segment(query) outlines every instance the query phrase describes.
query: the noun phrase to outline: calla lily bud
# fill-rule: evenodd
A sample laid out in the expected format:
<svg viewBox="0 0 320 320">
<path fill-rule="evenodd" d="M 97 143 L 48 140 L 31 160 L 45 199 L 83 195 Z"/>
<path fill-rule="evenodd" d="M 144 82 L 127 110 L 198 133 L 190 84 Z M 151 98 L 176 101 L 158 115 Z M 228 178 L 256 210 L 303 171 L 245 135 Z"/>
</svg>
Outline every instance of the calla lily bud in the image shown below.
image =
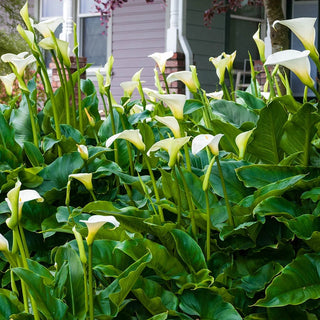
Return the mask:
<svg viewBox="0 0 320 320">
<path fill-rule="evenodd" d="M 95 122 L 94 118 L 90 115 L 87 109 L 88 108 L 84 108 L 86 114 L 89 121 L 90 126 L 94 128 L 95 126 Z"/>
<path fill-rule="evenodd" d="M 106 93 L 105 91 L 104 82 L 104 78 L 100 71 L 101 70 L 97 70 L 96 72 L 96 76 L 98 84 L 100 94 L 102 94 L 102 95 Z"/>
<path fill-rule="evenodd" d="M 140 81 L 142 70 L 143 72 L 143 68 L 142 68 L 134 74 L 131 80 L 132 81 Z"/>
<path fill-rule="evenodd" d="M 167 80 L 169 84 L 173 82 L 174 81 L 182 81 L 192 93 L 196 93 L 197 91 L 197 87 L 195 83 L 194 84 L 193 76 L 191 71 L 180 71 L 172 73 L 167 77 Z"/>
<path fill-rule="evenodd" d="M 28 30 L 24 30 L 21 25 L 18 25 L 17 28 L 17 30 L 21 36 L 27 43 L 29 47 L 33 50 L 33 54 L 36 49 L 35 42 L 34 33 Z"/>
<path fill-rule="evenodd" d="M 0 76 L 0 79 L 3 83 L 5 87 L 6 92 L 10 97 L 12 94 L 13 84 L 16 77 L 14 73 L 12 73 L 5 76 Z"/>
<path fill-rule="evenodd" d="M 314 82 L 310 75 L 311 66 L 308 58 L 309 50 L 306 50 L 302 52 L 295 50 L 285 50 L 274 53 L 268 57 L 264 65 L 274 65 L 278 64 L 283 66 L 289 69 L 296 74 L 302 83 L 309 87 L 313 87 Z"/>
<path fill-rule="evenodd" d="M 107 88 L 109 88 L 111 84 L 111 81 L 112 69 L 114 61 L 114 57 L 111 55 L 108 59 L 107 64 L 106 62 L 105 67 L 106 77 L 104 86 Z"/>
<path fill-rule="evenodd" d="M 178 121 L 173 116 L 169 116 L 163 117 L 155 116 L 155 119 L 159 122 L 163 124 L 169 128 L 172 132 L 173 133 L 175 138 L 179 138 L 181 137 L 180 128 Z"/>
<path fill-rule="evenodd" d="M 196 88 L 199 90 L 201 89 L 201 86 L 198 78 L 196 66 L 192 65 L 190 65 L 190 69 L 192 73 L 192 78 Z"/>
<path fill-rule="evenodd" d="M 206 147 L 208 146 L 213 155 L 217 156 L 218 154 L 219 156 L 219 144 L 221 137 L 222 139 L 223 134 L 218 134 L 214 136 L 209 134 L 200 134 L 195 137 L 192 142 L 192 154 L 196 154 Z"/>
<path fill-rule="evenodd" d="M 165 139 L 157 142 L 150 148 L 147 154 L 149 156 L 151 152 L 154 152 L 160 149 L 163 149 L 167 151 L 169 155 L 169 160 L 168 164 L 171 168 L 177 163 L 178 155 L 179 152 L 182 146 L 184 146 L 190 139 L 189 135 L 188 137 L 176 138 L 178 139 L 172 138 Z"/>
<path fill-rule="evenodd" d="M 258 28 L 258 29 L 254 35 L 253 34 L 253 39 L 255 42 L 259 52 L 260 60 L 264 63 L 266 59 L 265 58 L 265 45 L 264 41 L 260 39 L 260 24 Z"/>
<path fill-rule="evenodd" d="M 239 150 L 239 158 L 240 160 L 244 158 L 245 153 L 247 146 L 248 141 L 254 129 L 252 129 L 252 130 L 244 132 L 243 132 L 238 135 L 237 136 L 235 140 L 237 146 Z"/>
<path fill-rule="evenodd" d="M 163 94 L 164 92 L 161 85 L 158 72 L 156 68 L 154 68 L 154 75 L 155 85 L 158 90 L 160 94 Z"/>
<path fill-rule="evenodd" d="M 78 247 L 79 249 L 79 253 L 80 259 L 83 265 L 87 263 L 87 259 L 85 250 L 83 242 L 83 239 L 80 233 L 76 230 L 76 226 L 75 225 L 72 229 L 72 231 L 74 235 L 77 242 Z"/>
<path fill-rule="evenodd" d="M 69 179 L 72 178 L 77 180 L 81 182 L 89 192 L 93 191 L 92 178 L 92 173 L 77 173 L 75 174 L 71 174 L 69 175 Z"/>
<path fill-rule="evenodd" d="M 145 145 L 142 139 L 142 137 L 139 130 L 138 129 L 134 130 L 132 129 L 130 130 L 125 130 L 120 133 L 114 135 L 109 138 L 106 142 L 106 147 L 109 148 L 116 139 L 122 139 L 126 140 L 130 142 L 139 150 L 143 152 L 145 151 Z"/>
<path fill-rule="evenodd" d="M 120 224 L 116 219 L 116 218 L 112 216 L 108 216 L 96 215 L 95 216 L 91 216 L 88 220 L 80 220 L 80 222 L 82 222 L 86 224 L 88 229 L 88 235 L 86 239 L 88 246 L 92 245 L 95 237 L 100 228 L 106 223 L 110 223 L 114 225 L 114 228 L 117 228 Z"/>
<path fill-rule="evenodd" d="M 10 252 L 9 251 L 9 244 L 7 239 L 0 233 L 0 251 Z"/>
<path fill-rule="evenodd" d="M 169 52 L 164 52 L 162 53 L 156 52 L 148 56 L 149 57 L 151 57 L 157 64 L 161 73 L 164 73 L 166 65 L 166 61 L 171 58 L 175 54 L 171 51 Z"/>
<path fill-rule="evenodd" d="M 77 145 L 78 151 L 80 154 L 81 158 L 85 161 L 87 161 L 89 157 L 88 150 L 87 146 L 83 145 Z"/>
<path fill-rule="evenodd" d="M 20 11 L 20 14 L 28 29 L 28 30 L 32 30 L 32 25 L 29 17 L 28 8 L 28 2 L 27 0 L 25 4 Z"/>
</svg>

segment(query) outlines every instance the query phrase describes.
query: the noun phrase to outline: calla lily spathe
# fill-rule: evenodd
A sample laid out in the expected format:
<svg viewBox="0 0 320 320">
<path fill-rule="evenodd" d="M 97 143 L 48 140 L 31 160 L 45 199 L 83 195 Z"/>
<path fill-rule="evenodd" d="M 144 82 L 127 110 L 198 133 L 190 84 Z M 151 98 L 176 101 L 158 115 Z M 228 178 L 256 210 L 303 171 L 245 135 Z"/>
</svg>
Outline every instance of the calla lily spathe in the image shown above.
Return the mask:
<svg viewBox="0 0 320 320">
<path fill-rule="evenodd" d="M 236 55 L 236 50 L 231 54 L 229 54 L 223 53 L 224 58 L 228 60 L 227 65 L 226 64 L 227 69 L 229 72 L 233 69 L 233 65 Z"/>
<path fill-rule="evenodd" d="M 255 42 L 259 52 L 260 59 L 262 62 L 263 64 L 265 61 L 265 45 L 264 41 L 260 39 L 260 24 L 258 28 L 258 29 L 254 35 L 253 34 L 253 39 Z"/>
<path fill-rule="evenodd" d="M 220 85 L 224 83 L 225 75 L 225 71 L 229 62 L 230 59 L 224 57 L 225 53 L 222 53 L 221 55 L 215 58 L 214 57 L 210 57 L 209 60 L 214 65 L 216 69 L 216 73 L 219 79 L 219 83 Z"/>
<path fill-rule="evenodd" d="M 214 136 L 210 134 L 200 134 L 195 137 L 192 142 L 192 152 L 194 155 L 201 151 L 203 149 L 208 146 L 213 155 L 217 156 L 218 154 L 219 156 L 219 144 L 221 137 L 222 139 L 223 134 L 218 134 Z"/>
<path fill-rule="evenodd" d="M 138 88 L 139 84 L 139 81 L 123 81 L 125 82 L 121 82 L 120 85 L 122 88 L 124 92 L 124 97 L 128 97 L 130 98 L 132 96 L 134 89 Z"/>
<path fill-rule="evenodd" d="M 243 132 L 238 135 L 237 136 L 235 140 L 237 146 L 239 151 L 239 158 L 240 160 L 244 158 L 245 152 L 247 147 L 248 141 L 254 129 L 251 130 Z"/>
<path fill-rule="evenodd" d="M 181 137 L 180 128 L 179 124 L 175 117 L 171 116 L 159 117 L 161 116 L 155 116 L 155 119 L 159 122 L 163 124 L 169 128 L 172 132 L 175 138 L 179 138 Z"/>
<path fill-rule="evenodd" d="M 316 18 L 304 17 L 306 18 L 299 18 L 284 20 L 278 20 L 274 21 L 273 26 L 276 30 L 276 24 L 281 24 L 289 28 L 298 38 L 302 43 L 304 45 L 305 49 L 310 51 L 310 56 L 315 56 L 319 59 L 319 55 L 315 46 L 315 42 L 316 32 L 314 27 L 315 21 L 316 23 Z"/>
<path fill-rule="evenodd" d="M 223 92 L 221 89 L 220 91 L 208 93 L 206 93 L 207 96 L 211 98 L 216 99 L 218 100 L 223 98 Z"/>
<path fill-rule="evenodd" d="M 34 33 L 28 30 L 23 29 L 21 25 L 18 25 L 17 28 L 17 30 L 21 36 L 27 43 L 32 50 L 36 50 L 35 41 L 35 37 Z"/>
<path fill-rule="evenodd" d="M 114 58 L 112 54 L 108 59 L 104 67 L 105 68 L 106 76 L 105 81 L 105 85 L 104 83 L 105 88 L 110 88 L 111 84 L 111 80 L 112 70 L 114 62 Z"/>
<path fill-rule="evenodd" d="M 176 164 L 179 151 L 183 145 L 184 146 L 190 139 L 189 135 L 188 137 L 176 138 L 170 138 L 158 141 L 149 149 L 147 155 L 149 156 L 151 152 L 154 152 L 163 149 L 167 151 L 169 155 L 169 160 L 168 164 L 171 168 L 172 167 Z"/>
<path fill-rule="evenodd" d="M 171 73 L 167 78 L 167 80 L 169 84 L 173 82 L 174 81 L 182 81 L 192 93 L 196 93 L 197 91 L 197 87 L 193 79 L 193 76 L 191 71 L 179 71 L 177 72 Z"/>
<path fill-rule="evenodd" d="M 34 24 L 34 28 L 38 30 L 45 38 L 47 37 L 51 37 L 51 32 L 53 32 L 54 33 L 57 27 L 64 21 L 62 17 L 57 17 L 59 18 L 53 18 L 44 20 L 37 24 Z"/>
<path fill-rule="evenodd" d="M 93 215 L 95 216 L 91 216 L 88 220 L 80 220 L 80 222 L 82 222 L 86 224 L 88 229 L 88 235 L 86 239 L 88 245 L 92 245 L 95 237 L 100 228 L 106 223 L 110 223 L 114 225 L 114 228 L 117 228 L 120 224 L 116 219 L 115 217 L 111 216 Z"/>
<path fill-rule="evenodd" d="M 143 89 L 148 96 L 156 98 L 165 103 L 170 109 L 174 117 L 178 120 L 182 120 L 183 118 L 183 111 L 186 100 L 186 96 L 182 94 L 161 94 L 154 90 L 146 88 Z"/>
<path fill-rule="evenodd" d="M 81 182 L 89 192 L 92 191 L 93 191 L 92 178 L 92 173 L 78 173 L 74 174 L 70 174 L 69 176 L 69 179 L 72 178 L 77 180 Z"/>
<path fill-rule="evenodd" d="M 135 129 L 131 129 L 129 130 L 125 130 L 120 133 L 114 135 L 109 138 L 106 142 L 106 147 L 109 148 L 116 139 L 123 139 L 128 141 L 135 145 L 137 149 L 143 152 L 145 151 L 145 145 L 142 139 L 142 137 L 139 130 L 138 129 L 134 130 Z"/>
<path fill-rule="evenodd" d="M 164 73 L 167 60 L 171 58 L 172 57 L 174 53 L 171 51 L 167 52 L 163 52 L 163 53 L 156 52 L 148 56 L 149 57 L 151 57 L 157 64 L 161 73 Z"/>
<path fill-rule="evenodd" d="M 1 58 L 3 62 L 7 62 L 13 64 L 15 68 L 17 73 L 21 76 L 23 76 L 25 69 L 28 65 L 36 61 L 35 57 L 32 55 L 25 57 L 27 53 L 28 52 L 24 52 L 17 55 L 10 53 L 5 54 L 1 56 Z"/>
<path fill-rule="evenodd" d="M 6 92 L 10 97 L 12 94 L 13 84 L 16 77 L 14 73 L 12 73 L 5 76 L 0 76 L 0 79 L 3 83 L 5 87 Z"/>
<path fill-rule="evenodd" d="M 283 50 L 285 51 L 280 51 L 273 54 L 268 57 L 264 65 L 274 65 L 278 64 L 283 66 L 289 69 L 296 74 L 302 83 L 309 87 L 313 87 L 314 82 L 310 75 L 310 69 L 311 71 L 310 63 L 308 58 L 309 50 L 302 51 L 292 50 Z"/>
<path fill-rule="evenodd" d="M 20 11 L 20 15 L 25 23 L 28 29 L 28 30 L 32 30 L 32 24 L 30 20 L 32 19 L 29 18 L 28 7 L 28 1 L 26 1 L 26 2 Z"/>
</svg>

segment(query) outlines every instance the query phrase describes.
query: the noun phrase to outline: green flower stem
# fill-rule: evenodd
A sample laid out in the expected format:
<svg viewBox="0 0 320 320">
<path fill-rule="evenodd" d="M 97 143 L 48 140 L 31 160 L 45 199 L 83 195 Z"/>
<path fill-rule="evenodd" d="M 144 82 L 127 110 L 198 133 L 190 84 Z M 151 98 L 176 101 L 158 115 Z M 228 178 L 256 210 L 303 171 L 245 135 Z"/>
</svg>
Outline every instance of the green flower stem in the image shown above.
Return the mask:
<svg viewBox="0 0 320 320">
<path fill-rule="evenodd" d="M 26 98 L 29 112 L 30 119 L 33 136 L 33 142 L 34 144 L 38 149 L 39 145 L 37 130 L 36 126 L 35 117 L 34 110 L 33 110 L 29 96 L 29 92 L 27 92 L 23 91 L 24 94 Z"/>
<path fill-rule="evenodd" d="M 224 96 L 225 99 L 230 101 L 231 99 L 229 92 L 227 88 L 227 87 L 224 82 L 221 84 Z"/>
<path fill-rule="evenodd" d="M 207 216 L 206 234 L 206 252 L 207 262 L 210 258 L 211 254 L 210 248 L 211 234 L 211 226 L 210 213 L 210 209 L 208 189 L 205 190 L 206 208 L 207 212 Z"/>
<path fill-rule="evenodd" d="M 80 66 L 79 62 L 78 51 L 76 51 L 76 56 L 75 54 L 76 60 L 77 72 L 77 81 L 78 99 L 78 106 L 79 124 L 79 128 L 82 135 L 84 134 L 83 115 L 82 104 L 81 89 L 80 84 L 81 80 L 80 75 Z"/>
<path fill-rule="evenodd" d="M 129 164 L 130 172 L 131 176 L 134 176 L 134 166 L 132 156 L 132 151 L 131 144 L 126 139 L 126 143 L 128 152 L 129 160 Z M 123 130 L 126 130 L 126 126 L 124 121 L 123 116 L 124 115 L 120 114 L 119 115 Z"/>
<path fill-rule="evenodd" d="M 92 244 L 90 245 L 88 245 L 88 278 L 89 284 L 88 288 L 89 298 L 89 318 L 90 320 L 94 320 L 94 314 L 93 295 L 93 279 L 92 260 Z"/>
<path fill-rule="evenodd" d="M 70 82 L 72 90 L 71 91 L 71 96 L 72 107 L 71 109 L 72 113 L 71 117 L 72 119 L 72 123 L 75 127 L 76 125 L 76 106 L 75 97 L 74 86 L 72 74 L 70 69 L 67 65 L 66 67 L 68 75 L 68 78 Z"/>
<path fill-rule="evenodd" d="M 191 225 L 192 233 L 195 239 L 197 239 L 197 229 L 195 221 L 194 211 L 191 194 L 185 179 L 182 171 L 178 163 L 177 166 L 177 167 L 181 177 L 183 184 L 184 189 L 185 191 L 188 204 L 190 215 Z"/>
<path fill-rule="evenodd" d="M 164 81 L 167 94 L 171 93 L 170 92 L 167 80 L 165 73 L 166 72 L 162 72 L 163 79 Z"/>
<path fill-rule="evenodd" d="M 185 158 L 186 162 L 187 169 L 190 173 L 192 171 L 191 168 L 191 162 L 190 158 L 189 151 L 187 144 L 185 144 L 184 147 Z M 184 131 L 184 122 L 180 120 L 178 120 L 179 125 L 180 129 L 180 133 L 181 137 L 187 136 L 186 135 Z"/>
<path fill-rule="evenodd" d="M 94 201 L 97 201 L 97 199 L 93 191 L 94 190 L 89 190 L 90 193 Z"/>
<path fill-rule="evenodd" d="M 177 224 L 180 225 L 181 223 L 182 218 L 181 209 L 182 205 L 181 194 L 178 182 L 177 176 L 176 174 L 175 167 L 173 167 L 172 170 L 173 175 L 175 182 L 175 186 L 177 189 L 178 196 L 177 211 Z"/>
<path fill-rule="evenodd" d="M 156 183 L 156 182 L 152 169 L 148 156 L 144 153 L 143 155 L 144 155 L 145 162 L 146 162 L 149 173 L 152 183 L 157 203 L 158 202 L 160 201 L 160 198 L 158 190 Z M 161 223 L 165 221 L 164 218 L 162 207 L 158 204 L 158 209 Z"/>
<path fill-rule="evenodd" d="M 13 236 L 16 238 L 21 256 L 22 260 L 22 264 L 25 269 L 29 270 L 29 269 L 26 256 L 24 249 L 24 248 L 20 235 L 18 227 L 16 227 L 13 231 Z M 31 303 L 34 316 L 34 319 L 36 320 L 40 320 L 40 318 L 37 307 L 36 301 L 30 296 Z M 26 298 L 27 300 L 27 295 Z M 21 282 L 23 282 L 22 280 Z"/>
<path fill-rule="evenodd" d="M 14 277 L 14 271 L 13 273 L 12 269 L 10 269 L 10 279 L 12 291 L 18 296 L 19 296 L 19 291 L 18 291 Z"/>
<path fill-rule="evenodd" d="M 264 70 L 269 83 L 270 91 L 270 97 L 271 99 L 275 97 L 275 93 L 273 85 L 274 84 L 272 78 L 268 69 L 267 66 L 264 65 Z"/>
<path fill-rule="evenodd" d="M 112 131 L 113 135 L 117 134 L 116 133 L 115 122 L 113 111 L 112 101 L 111 100 L 110 89 L 109 87 L 106 91 L 107 99 L 108 99 L 109 111 L 109 115 L 110 115 Z M 114 141 L 114 155 L 115 161 L 118 165 L 119 164 L 118 153 L 118 146 L 117 141 Z"/>
<path fill-rule="evenodd" d="M 142 86 L 141 82 L 139 79 L 138 90 L 141 97 L 141 101 L 143 108 L 144 111 L 146 107 L 146 101 Z"/>
<path fill-rule="evenodd" d="M 82 263 L 84 278 L 84 283 L 85 299 L 85 309 L 87 313 L 88 311 L 88 286 L 87 279 L 88 281 L 87 274 L 87 270 L 86 266 L 87 267 L 85 263 Z"/>
<path fill-rule="evenodd" d="M 235 97 L 234 82 L 233 76 L 232 69 L 229 70 L 228 68 L 228 72 L 230 84 L 230 88 L 231 92 L 232 100 L 235 101 Z"/>
<path fill-rule="evenodd" d="M 63 63 L 60 59 L 60 62 L 62 66 L 61 68 L 63 77 L 64 93 L 65 104 L 66 116 L 66 122 L 69 126 L 71 123 L 70 107 L 69 102 L 69 92 L 68 87 L 67 78 L 64 66 L 63 67 Z"/>
<path fill-rule="evenodd" d="M 208 100 L 205 95 L 205 91 L 203 89 L 201 92 L 197 91 L 199 92 L 198 94 L 204 106 L 203 111 L 203 117 L 205 125 L 208 129 L 212 129 L 211 120 L 210 106 Z"/>
<path fill-rule="evenodd" d="M 109 115 L 108 114 L 108 111 L 104 97 L 105 96 L 101 93 L 100 92 L 100 96 L 102 100 L 103 104 L 104 112 L 105 112 L 105 116 Z"/>
<path fill-rule="evenodd" d="M 308 87 L 306 86 L 305 85 L 303 99 L 303 103 L 306 103 L 308 100 Z"/>
<path fill-rule="evenodd" d="M 26 240 L 24 231 L 22 226 L 20 222 L 18 225 L 18 226 L 21 238 L 21 239 L 23 246 L 25 254 L 27 259 L 31 257 L 30 256 Z"/>
<path fill-rule="evenodd" d="M 223 191 L 225 201 L 228 214 L 228 221 L 230 226 L 234 227 L 234 223 L 230 205 L 227 193 L 225 182 L 223 175 L 222 169 L 220 163 L 219 157 L 216 157 L 216 160 L 219 173 L 220 178 Z"/>
</svg>

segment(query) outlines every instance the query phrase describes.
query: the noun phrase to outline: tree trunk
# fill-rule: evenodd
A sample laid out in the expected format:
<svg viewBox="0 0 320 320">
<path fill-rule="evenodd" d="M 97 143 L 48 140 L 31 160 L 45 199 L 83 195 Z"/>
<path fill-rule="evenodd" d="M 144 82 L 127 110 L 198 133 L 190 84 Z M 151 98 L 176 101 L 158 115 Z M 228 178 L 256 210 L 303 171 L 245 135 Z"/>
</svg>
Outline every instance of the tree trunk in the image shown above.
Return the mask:
<svg viewBox="0 0 320 320">
<path fill-rule="evenodd" d="M 278 51 L 283 50 L 289 49 L 289 37 L 288 28 L 279 24 L 277 25 L 276 30 L 272 28 L 272 25 L 275 20 L 281 20 L 285 19 L 282 8 L 282 0 L 264 0 L 264 4 L 266 12 L 266 14 L 270 29 L 270 33 L 272 48 L 273 53 Z"/>
</svg>

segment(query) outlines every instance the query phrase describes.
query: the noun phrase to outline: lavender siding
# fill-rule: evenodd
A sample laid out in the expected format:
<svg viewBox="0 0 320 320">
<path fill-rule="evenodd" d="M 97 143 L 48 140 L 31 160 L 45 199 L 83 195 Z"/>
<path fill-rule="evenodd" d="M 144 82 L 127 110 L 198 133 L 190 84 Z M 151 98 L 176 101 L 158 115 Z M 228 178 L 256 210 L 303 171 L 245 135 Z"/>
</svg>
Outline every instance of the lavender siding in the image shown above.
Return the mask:
<svg viewBox="0 0 320 320">
<path fill-rule="evenodd" d="M 166 8 L 161 0 L 156 0 L 152 3 L 146 4 L 145 0 L 131 0 L 121 8 L 114 11 L 112 22 L 112 53 L 115 59 L 113 71 L 114 75 L 112 81 L 112 92 L 117 101 L 121 97 L 123 92 L 120 83 L 124 81 L 129 81 L 135 72 L 143 67 L 141 80 L 145 81 L 144 86 L 149 87 L 154 87 L 154 76 L 153 69 L 155 65 L 154 61 L 147 56 L 153 53 L 165 51 L 166 13 Z"/>
</svg>

